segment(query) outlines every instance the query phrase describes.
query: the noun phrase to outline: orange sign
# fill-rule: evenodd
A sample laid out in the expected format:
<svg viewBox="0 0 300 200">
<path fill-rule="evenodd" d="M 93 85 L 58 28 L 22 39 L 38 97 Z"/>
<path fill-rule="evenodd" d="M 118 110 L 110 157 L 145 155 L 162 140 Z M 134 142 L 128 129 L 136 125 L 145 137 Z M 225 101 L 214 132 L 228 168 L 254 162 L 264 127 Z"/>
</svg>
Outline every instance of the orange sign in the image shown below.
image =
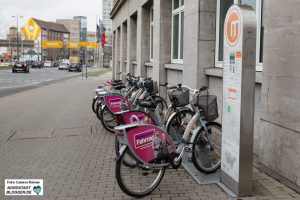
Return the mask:
<svg viewBox="0 0 300 200">
<path fill-rule="evenodd" d="M 241 59 L 242 57 L 242 52 L 241 51 L 237 51 L 235 56 L 236 56 L 237 59 Z"/>
<path fill-rule="evenodd" d="M 62 41 L 43 41 L 42 44 L 42 48 L 62 48 L 63 46 L 63 45 Z"/>
<path fill-rule="evenodd" d="M 232 46 L 234 46 L 237 42 L 239 40 L 240 32 L 240 18 L 239 14 L 236 10 L 232 10 L 227 19 L 226 24 L 226 34 L 228 43 Z"/>
<path fill-rule="evenodd" d="M 68 43 L 67 41 L 67 48 L 79 48 L 80 44 L 79 42 L 73 42 L 69 41 Z"/>
<path fill-rule="evenodd" d="M 98 43 L 94 42 L 89 42 L 87 45 L 88 48 L 98 48 L 99 47 Z"/>
<path fill-rule="evenodd" d="M 80 42 L 80 46 L 83 47 L 87 47 L 88 43 L 89 42 Z"/>
</svg>

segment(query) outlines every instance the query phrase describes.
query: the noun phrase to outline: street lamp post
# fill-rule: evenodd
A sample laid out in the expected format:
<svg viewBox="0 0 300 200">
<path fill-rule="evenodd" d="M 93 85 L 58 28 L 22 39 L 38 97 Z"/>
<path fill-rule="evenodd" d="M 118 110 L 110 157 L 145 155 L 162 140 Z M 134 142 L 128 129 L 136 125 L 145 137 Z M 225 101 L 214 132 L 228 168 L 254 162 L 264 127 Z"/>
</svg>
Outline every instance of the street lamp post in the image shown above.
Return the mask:
<svg viewBox="0 0 300 200">
<path fill-rule="evenodd" d="M 18 34 L 19 28 L 18 29 L 19 25 L 18 27 L 19 24 L 19 18 L 23 18 L 23 16 L 19 16 L 17 12 L 17 15 L 16 16 L 12 16 L 12 18 L 16 18 L 17 20 L 17 58 L 19 62 L 19 32 Z"/>
</svg>

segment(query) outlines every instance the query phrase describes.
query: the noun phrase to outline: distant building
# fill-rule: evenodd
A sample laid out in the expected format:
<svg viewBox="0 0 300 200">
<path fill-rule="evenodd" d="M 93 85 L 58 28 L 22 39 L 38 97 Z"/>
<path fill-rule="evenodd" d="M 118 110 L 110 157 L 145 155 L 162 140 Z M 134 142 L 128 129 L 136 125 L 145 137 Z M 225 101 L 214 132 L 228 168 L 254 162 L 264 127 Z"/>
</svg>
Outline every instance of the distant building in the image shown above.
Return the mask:
<svg viewBox="0 0 300 200">
<path fill-rule="evenodd" d="M 64 25 L 66 28 L 70 33 L 70 41 L 73 42 L 80 42 L 80 21 L 77 19 L 57 19 L 56 22 Z M 74 56 L 78 57 L 79 55 L 79 49 L 70 49 L 70 56 Z"/>
<path fill-rule="evenodd" d="M 87 42 L 96 42 L 97 40 L 96 36 L 96 32 L 88 31 L 87 34 Z"/>
<path fill-rule="evenodd" d="M 9 31 L 7 35 L 7 39 L 12 42 L 12 41 L 16 41 L 17 39 L 17 28 L 15 27 L 11 27 L 10 26 Z M 7 50 L 7 52 L 9 56 L 10 60 L 16 60 L 18 55 L 17 51 L 17 47 L 8 47 Z M 19 55 L 21 58 L 22 52 L 22 48 L 19 48 Z M 19 33 L 18 36 L 20 44 L 21 44 L 21 33 Z"/>
<path fill-rule="evenodd" d="M 112 0 L 103 0 L 102 3 L 102 20 L 104 25 L 106 29 L 106 31 L 111 32 L 112 30 L 112 20 L 110 18 L 110 13 L 112 9 L 113 4 Z"/>
<path fill-rule="evenodd" d="M 87 48 L 86 51 L 86 62 L 91 65 L 93 65 L 94 61 L 94 57 L 96 56 L 96 48 Z M 89 31 L 87 33 L 87 42 L 97 42 L 96 33 L 97 32 L 93 32 Z"/>
<path fill-rule="evenodd" d="M 73 19 L 81 21 L 80 22 L 80 42 L 86 42 L 87 40 L 87 17 L 83 16 L 74 16 Z M 81 47 L 79 50 L 80 60 L 83 62 L 85 62 L 85 49 Z"/>
<path fill-rule="evenodd" d="M 100 60 L 104 59 L 103 60 L 102 62 L 105 67 L 110 66 L 110 60 L 112 56 L 112 21 L 110 15 L 110 13 L 113 7 L 113 0 L 103 0 L 102 3 L 102 16 L 101 18 L 106 29 L 105 36 L 106 34 L 106 43 L 104 49 L 102 49 L 103 57 L 101 56 Z"/>
<path fill-rule="evenodd" d="M 82 42 L 86 42 L 87 40 L 87 17 L 81 16 L 76 16 L 72 18 L 75 20 L 79 20 L 80 24 L 80 41 Z"/>
<path fill-rule="evenodd" d="M 34 40 L 38 54 L 40 55 L 42 60 L 58 60 L 60 59 L 69 57 L 69 53 L 66 47 L 67 41 L 71 40 L 70 39 L 70 33 L 63 24 L 61 24 L 53 22 L 48 22 L 33 18 L 30 18 L 26 24 L 22 27 L 22 32 L 27 40 Z M 43 41 L 62 41 L 63 43 L 63 48 L 59 48 L 43 49 L 41 45 Z"/>
<path fill-rule="evenodd" d="M 75 42 L 80 42 L 80 21 L 75 19 L 58 19 L 57 18 L 56 23 L 63 24 L 70 33 L 70 41 Z"/>
</svg>

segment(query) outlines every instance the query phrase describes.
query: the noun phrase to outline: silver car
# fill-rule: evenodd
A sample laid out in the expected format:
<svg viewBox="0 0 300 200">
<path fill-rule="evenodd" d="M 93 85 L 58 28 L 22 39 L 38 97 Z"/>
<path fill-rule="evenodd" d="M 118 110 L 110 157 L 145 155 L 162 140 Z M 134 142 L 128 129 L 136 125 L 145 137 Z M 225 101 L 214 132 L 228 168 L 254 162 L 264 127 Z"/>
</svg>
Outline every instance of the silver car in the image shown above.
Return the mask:
<svg viewBox="0 0 300 200">
<path fill-rule="evenodd" d="M 70 64 L 66 63 L 60 63 L 58 69 L 59 70 L 68 70 L 68 65 Z"/>
</svg>

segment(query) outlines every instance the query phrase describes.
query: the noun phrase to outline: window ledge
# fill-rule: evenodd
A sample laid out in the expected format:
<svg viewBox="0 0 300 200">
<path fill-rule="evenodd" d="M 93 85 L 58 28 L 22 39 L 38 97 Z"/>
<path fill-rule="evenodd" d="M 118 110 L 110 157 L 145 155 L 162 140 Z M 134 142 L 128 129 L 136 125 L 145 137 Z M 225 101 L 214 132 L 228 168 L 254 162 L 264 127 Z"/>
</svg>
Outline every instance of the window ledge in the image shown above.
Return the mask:
<svg viewBox="0 0 300 200">
<path fill-rule="evenodd" d="M 153 67 L 153 62 L 145 62 L 145 66 L 149 67 Z"/>
<path fill-rule="evenodd" d="M 178 64 L 173 63 L 169 64 L 165 64 L 164 66 L 166 69 L 170 69 L 183 71 L 183 64 Z"/>
<path fill-rule="evenodd" d="M 205 70 L 205 74 L 209 76 L 213 76 L 222 78 L 223 76 L 223 70 L 222 68 L 214 67 L 212 68 L 206 68 Z M 259 84 L 262 84 L 263 76 L 263 72 L 256 72 L 255 82 Z"/>
<path fill-rule="evenodd" d="M 132 64 L 137 65 L 137 61 L 132 61 Z"/>
</svg>

